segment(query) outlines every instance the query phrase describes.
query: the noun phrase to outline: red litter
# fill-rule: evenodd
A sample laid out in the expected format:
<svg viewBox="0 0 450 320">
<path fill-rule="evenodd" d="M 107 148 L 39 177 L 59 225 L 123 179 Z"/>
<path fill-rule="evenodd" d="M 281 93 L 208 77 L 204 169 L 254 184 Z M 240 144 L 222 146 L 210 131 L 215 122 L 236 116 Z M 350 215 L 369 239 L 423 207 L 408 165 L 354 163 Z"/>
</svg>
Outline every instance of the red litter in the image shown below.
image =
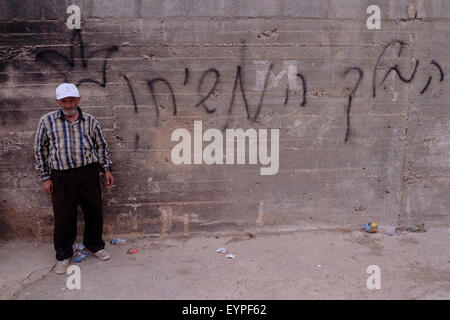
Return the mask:
<svg viewBox="0 0 450 320">
<path fill-rule="evenodd" d="M 127 252 L 127 254 L 134 254 L 138 252 L 139 251 L 133 248 L 130 248 Z"/>
</svg>

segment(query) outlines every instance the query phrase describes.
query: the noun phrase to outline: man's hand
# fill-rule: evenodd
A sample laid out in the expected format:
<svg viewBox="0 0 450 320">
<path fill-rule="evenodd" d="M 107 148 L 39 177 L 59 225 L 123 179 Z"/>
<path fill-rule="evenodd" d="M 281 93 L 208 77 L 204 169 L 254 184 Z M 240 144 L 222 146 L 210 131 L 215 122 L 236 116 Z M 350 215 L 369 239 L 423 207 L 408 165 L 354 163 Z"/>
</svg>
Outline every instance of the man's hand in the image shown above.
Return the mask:
<svg viewBox="0 0 450 320">
<path fill-rule="evenodd" d="M 106 171 L 105 173 L 106 183 L 106 187 L 109 191 L 112 188 L 114 180 L 113 176 L 110 171 Z"/>
<path fill-rule="evenodd" d="M 50 195 L 52 194 L 54 190 L 53 189 L 53 184 L 51 180 L 47 180 L 43 182 L 43 187 L 47 194 Z"/>
</svg>

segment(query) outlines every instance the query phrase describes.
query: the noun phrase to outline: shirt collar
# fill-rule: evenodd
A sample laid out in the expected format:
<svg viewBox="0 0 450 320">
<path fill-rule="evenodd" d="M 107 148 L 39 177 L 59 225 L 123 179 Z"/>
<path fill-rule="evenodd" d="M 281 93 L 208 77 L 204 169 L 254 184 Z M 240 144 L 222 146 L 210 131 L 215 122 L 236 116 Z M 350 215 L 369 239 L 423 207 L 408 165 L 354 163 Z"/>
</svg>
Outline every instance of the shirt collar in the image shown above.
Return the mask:
<svg viewBox="0 0 450 320">
<path fill-rule="evenodd" d="M 79 119 L 86 120 L 84 114 L 83 115 L 82 111 L 80 107 L 77 107 L 77 109 L 79 113 L 79 115 L 76 121 L 81 120 Z M 64 119 L 63 114 L 61 108 L 60 108 L 57 113 L 56 118 L 59 118 Z"/>
</svg>

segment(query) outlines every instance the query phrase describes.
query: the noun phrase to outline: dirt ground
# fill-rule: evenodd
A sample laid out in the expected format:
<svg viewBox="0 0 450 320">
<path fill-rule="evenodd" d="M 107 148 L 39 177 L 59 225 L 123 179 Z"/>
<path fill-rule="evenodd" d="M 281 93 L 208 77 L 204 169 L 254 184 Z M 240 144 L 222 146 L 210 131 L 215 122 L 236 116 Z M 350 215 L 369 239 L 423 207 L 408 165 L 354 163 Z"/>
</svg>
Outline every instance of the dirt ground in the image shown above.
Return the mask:
<svg viewBox="0 0 450 320">
<path fill-rule="evenodd" d="M 187 238 L 168 238 L 164 239 L 147 237 L 128 239 L 125 245 L 113 245 L 109 242 L 105 247 L 113 255 L 110 260 L 101 262 L 92 256 L 81 262 L 74 264 L 80 267 L 81 289 L 69 289 L 66 284 L 69 274 L 57 275 L 53 269 L 55 262 L 53 244 L 13 240 L 0 242 L 0 299 L 7 299 L 162 299 L 166 300 L 179 299 L 209 300 L 222 299 L 271 299 L 275 300 L 332 299 L 450 299 L 450 228 L 431 227 L 425 232 L 403 232 L 397 235 L 371 234 L 346 228 L 331 230 L 319 230 L 273 233 L 247 233 L 228 235 L 191 236 Z M 372 265 L 378 266 L 380 271 L 380 288 L 368 289 L 367 282 L 373 275 L 366 270 Z M 223 254 L 215 251 L 219 248 L 225 248 L 236 257 L 228 258 Z M 126 254 L 131 246 L 139 251 L 134 254 Z"/>
</svg>

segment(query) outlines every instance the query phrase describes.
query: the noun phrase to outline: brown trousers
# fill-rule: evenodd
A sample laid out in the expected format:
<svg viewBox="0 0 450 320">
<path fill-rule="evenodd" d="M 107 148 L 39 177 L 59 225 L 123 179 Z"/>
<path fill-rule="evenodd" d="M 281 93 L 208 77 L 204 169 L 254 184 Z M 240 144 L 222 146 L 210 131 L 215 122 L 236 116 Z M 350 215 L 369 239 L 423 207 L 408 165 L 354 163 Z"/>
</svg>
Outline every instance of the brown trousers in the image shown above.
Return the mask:
<svg viewBox="0 0 450 320">
<path fill-rule="evenodd" d="M 54 190 L 52 196 L 52 200 L 55 220 L 54 237 L 54 247 L 56 251 L 56 259 L 60 261 L 74 256 L 72 248 L 77 236 L 77 209 L 79 204 L 82 210 L 85 224 L 84 226 L 83 243 L 88 250 L 95 252 L 104 248 L 105 244 L 102 239 L 103 221 L 101 195 L 101 188 L 99 178 L 99 167 L 97 162 L 86 166 L 73 169 L 63 170 L 52 170 L 51 175 Z"/>
</svg>

